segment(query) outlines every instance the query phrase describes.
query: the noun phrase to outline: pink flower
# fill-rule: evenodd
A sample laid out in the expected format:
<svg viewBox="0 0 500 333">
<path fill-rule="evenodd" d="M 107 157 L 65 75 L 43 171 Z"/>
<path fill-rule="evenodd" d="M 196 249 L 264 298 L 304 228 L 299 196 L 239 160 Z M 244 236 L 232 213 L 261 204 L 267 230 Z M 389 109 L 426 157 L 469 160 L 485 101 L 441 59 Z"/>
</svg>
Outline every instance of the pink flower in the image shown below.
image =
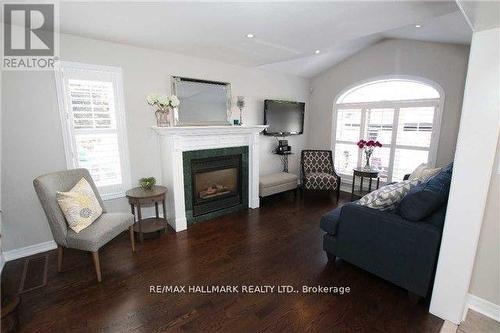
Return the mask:
<svg viewBox="0 0 500 333">
<path fill-rule="evenodd" d="M 357 146 L 361 149 L 371 148 L 368 150 L 372 151 L 374 147 L 382 147 L 382 144 L 378 141 L 371 140 L 367 141 L 363 139 L 362 139 L 357 142 Z"/>
</svg>

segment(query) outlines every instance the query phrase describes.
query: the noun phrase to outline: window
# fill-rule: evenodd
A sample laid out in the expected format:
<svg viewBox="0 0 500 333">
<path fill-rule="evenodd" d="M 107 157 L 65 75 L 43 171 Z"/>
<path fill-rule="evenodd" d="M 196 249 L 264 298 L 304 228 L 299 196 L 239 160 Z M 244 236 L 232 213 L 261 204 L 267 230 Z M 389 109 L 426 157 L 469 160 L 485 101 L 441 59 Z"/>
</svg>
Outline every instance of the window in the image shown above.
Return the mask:
<svg viewBox="0 0 500 333">
<path fill-rule="evenodd" d="M 442 102 L 442 97 L 438 90 L 426 83 L 413 80 L 390 79 L 373 81 L 350 89 L 338 98 L 335 105 L 335 121 L 333 141 L 333 149 L 335 153 L 335 167 L 337 172 L 345 176 L 352 176 L 352 168 L 364 166 L 364 157 L 362 151 L 355 145 L 360 139 L 379 140 L 384 146 L 375 150 L 371 159 L 371 165 L 380 171 L 381 180 L 385 182 L 399 181 L 421 163 L 435 163 L 438 140 L 440 117 L 440 106 Z"/>
<path fill-rule="evenodd" d="M 84 168 L 88 169 L 103 199 L 110 199 L 124 196 L 125 191 L 130 185 L 130 176 L 128 160 L 128 150 L 127 146 L 121 68 L 88 65 L 62 62 L 60 70 L 56 74 L 61 117 L 67 164 L 67 168 Z"/>
</svg>

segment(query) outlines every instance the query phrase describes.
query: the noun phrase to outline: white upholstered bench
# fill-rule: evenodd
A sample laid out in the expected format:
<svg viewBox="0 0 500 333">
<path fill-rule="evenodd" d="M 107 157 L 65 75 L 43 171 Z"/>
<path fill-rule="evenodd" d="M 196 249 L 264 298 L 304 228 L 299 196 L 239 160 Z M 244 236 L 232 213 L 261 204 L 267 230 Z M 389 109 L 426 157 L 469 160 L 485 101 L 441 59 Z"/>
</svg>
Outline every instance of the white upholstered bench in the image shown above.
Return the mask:
<svg viewBox="0 0 500 333">
<path fill-rule="evenodd" d="M 297 175 L 290 173 L 281 172 L 265 175 L 260 177 L 259 184 L 259 196 L 264 197 L 278 193 L 297 189 Z"/>
</svg>

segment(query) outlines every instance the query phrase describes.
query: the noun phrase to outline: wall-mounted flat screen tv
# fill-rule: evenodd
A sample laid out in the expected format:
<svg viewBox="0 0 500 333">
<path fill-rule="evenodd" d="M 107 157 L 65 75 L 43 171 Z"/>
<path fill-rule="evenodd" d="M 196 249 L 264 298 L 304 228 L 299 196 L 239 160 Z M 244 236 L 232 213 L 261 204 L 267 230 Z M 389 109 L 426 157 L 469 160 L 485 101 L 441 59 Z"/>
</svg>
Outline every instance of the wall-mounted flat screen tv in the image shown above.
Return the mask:
<svg viewBox="0 0 500 333">
<path fill-rule="evenodd" d="M 305 103 L 301 102 L 274 100 L 264 100 L 264 124 L 269 126 L 264 132 L 265 135 L 276 136 L 298 135 L 303 133 Z"/>
</svg>

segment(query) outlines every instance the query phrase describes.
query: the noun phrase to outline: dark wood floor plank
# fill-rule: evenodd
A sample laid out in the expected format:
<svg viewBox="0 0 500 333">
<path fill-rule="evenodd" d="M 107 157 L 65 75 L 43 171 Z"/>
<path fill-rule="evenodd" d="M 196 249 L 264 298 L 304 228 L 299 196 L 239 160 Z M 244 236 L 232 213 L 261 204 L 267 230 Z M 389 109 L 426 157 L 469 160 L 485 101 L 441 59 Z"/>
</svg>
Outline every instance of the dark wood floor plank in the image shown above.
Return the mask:
<svg viewBox="0 0 500 333">
<path fill-rule="evenodd" d="M 409 300 L 405 291 L 344 261 L 328 262 L 322 248 L 322 233 L 318 221 L 323 214 L 336 206 L 335 199 L 323 194 L 300 195 L 297 200 L 287 194 L 265 199 L 260 209 L 238 212 L 209 221 L 193 225 L 185 232 L 177 233 L 171 232 L 156 239 L 149 239 L 138 245 L 136 253 L 131 252 L 127 233 L 121 235 L 100 250 L 100 256 L 103 282 L 97 284 L 90 256 L 84 252 L 66 250 L 62 273 L 57 273 L 57 251 L 49 252 L 48 282 L 46 286 L 23 295 L 20 311 L 22 332 L 161 332 L 165 331 L 208 332 L 438 332 L 442 321 L 428 313 L 426 302 L 415 304 Z M 250 285 L 291 285 L 299 289 L 302 285 L 345 286 L 351 287 L 351 293 L 343 295 L 319 294 L 153 294 L 149 293 L 149 285 Z M 22 260 L 7 263 L 2 276 L 2 292 L 16 291 L 22 268 Z"/>
</svg>

